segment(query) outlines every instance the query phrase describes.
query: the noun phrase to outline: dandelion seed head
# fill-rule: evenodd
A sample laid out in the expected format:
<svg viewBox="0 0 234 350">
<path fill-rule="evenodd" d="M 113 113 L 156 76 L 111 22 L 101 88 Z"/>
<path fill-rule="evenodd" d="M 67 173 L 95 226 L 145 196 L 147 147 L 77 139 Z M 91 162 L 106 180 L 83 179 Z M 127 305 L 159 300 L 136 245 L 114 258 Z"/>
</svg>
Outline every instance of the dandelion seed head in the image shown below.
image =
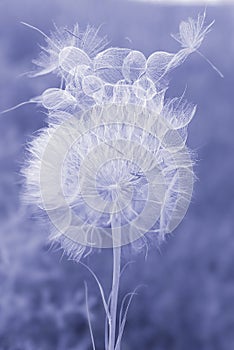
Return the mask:
<svg viewBox="0 0 234 350">
<path fill-rule="evenodd" d="M 57 30 L 47 41 L 47 46 L 43 50 L 43 58 L 36 62 L 42 69 L 36 74 L 57 73 L 63 80 L 60 88 L 51 87 L 36 99 L 48 112 L 48 126 L 41 130 L 28 147 L 29 155 L 28 162 L 22 171 L 26 179 L 26 198 L 47 213 L 50 220 L 51 240 L 60 243 L 71 258 L 79 260 L 97 249 L 131 245 L 139 250 L 152 239 L 161 241 L 179 225 L 187 210 L 191 199 L 194 179 L 193 162 L 186 144 L 187 136 L 187 128 L 197 108 L 182 97 L 165 100 L 169 73 L 183 62 L 201 43 L 210 26 L 204 28 L 204 16 L 199 16 L 197 21 L 191 19 L 180 24 L 180 35 L 174 37 L 182 44 L 182 49 L 174 54 L 160 51 L 151 54 L 148 58 L 141 52 L 125 48 L 104 48 L 107 39 L 98 37 L 98 31 L 90 27 L 81 35 L 77 24 L 72 30 Z M 112 218 L 118 214 L 121 236 L 117 237 L 111 226 Z"/>
<path fill-rule="evenodd" d="M 157 234 L 161 238 L 177 226 L 184 216 L 191 198 L 193 183 L 192 161 L 185 145 L 186 138 L 176 130 L 169 128 L 164 117 L 137 106 L 112 104 L 101 107 L 94 107 L 78 119 L 72 116 L 61 124 L 57 125 L 50 124 L 33 143 L 30 148 L 31 158 L 25 171 L 30 191 L 30 198 L 46 211 L 53 225 L 52 239 L 60 241 L 67 250 L 76 252 L 76 258 L 94 248 L 107 248 L 119 245 L 119 238 L 113 236 L 111 228 L 111 216 L 117 213 L 121 219 L 121 245 L 126 245 L 143 238 L 149 232 Z"/>
</svg>

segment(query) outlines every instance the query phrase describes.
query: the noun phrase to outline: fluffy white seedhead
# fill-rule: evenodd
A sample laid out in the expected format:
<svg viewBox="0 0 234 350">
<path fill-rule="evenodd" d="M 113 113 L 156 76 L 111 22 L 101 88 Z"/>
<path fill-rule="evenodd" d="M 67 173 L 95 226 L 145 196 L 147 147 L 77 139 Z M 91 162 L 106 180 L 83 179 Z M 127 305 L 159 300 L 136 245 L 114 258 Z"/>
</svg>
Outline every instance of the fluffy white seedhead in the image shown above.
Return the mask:
<svg viewBox="0 0 234 350">
<path fill-rule="evenodd" d="M 41 208 L 46 211 L 52 224 L 52 239 L 60 241 L 66 250 L 77 259 L 94 248 L 105 248 L 129 244 L 141 239 L 145 242 L 145 235 L 155 235 L 161 240 L 179 224 L 186 212 L 192 195 L 193 179 L 192 162 L 186 146 L 186 133 L 177 131 L 162 114 L 154 113 L 143 107 L 130 105 L 109 104 L 101 107 L 96 106 L 82 114 L 79 119 L 66 113 L 60 114 L 61 124 L 51 126 L 43 130 L 40 136 L 33 141 L 30 147 L 31 158 L 28 165 L 24 170 L 31 199 Z M 121 237 L 115 237 L 111 229 L 112 216 L 118 214 L 121 224 Z"/>
<path fill-rule="evenodd" d="M 187 128 L 195 113 L 196 107 L 186 101 L 182 97 L 164 101 L 165 92 L 168 86 L 168 74 L 185 60 L 190 53 L 199 47 L 210 26 L 204 28 L 204 17 L 199 16 L 197 21 L 190 19 L 180 25 L 180 35 L 175 37 L 183 47 L 178 53 L 156 52 L 146 58 L 142 52 L 125 48 L 110 48 L 102 50 L 107 40 L 98 37 L 97 31 L 90 27 L 81 35 L 77 26 L 72 30 L 57 30 L 47 41 L 47 46 L 40 60 L 36 62 L 42 69 L 35 75 L 55 72 L 62 78 L 63 88 L 49 88 L 37 99 L 48 111 L 48 127 L 44 128 L 29 146 L 29 161 L 23 172 L 25 176 L 28 201 L 36 204 L 49 216 L 51 223 L 51 240 L 59 242 L 72 257 L 78 260 L 96 248 L 104 248 L 128 245 L 146 241 L 153 238 L 160 241 L 180 223 L 188 208 L 191 198 L 194 179 L 193 164 L 186 146 Z M 116 214 L 119 219 L 119 230 L 112 230 L 111 223 Z"/>
</svg>

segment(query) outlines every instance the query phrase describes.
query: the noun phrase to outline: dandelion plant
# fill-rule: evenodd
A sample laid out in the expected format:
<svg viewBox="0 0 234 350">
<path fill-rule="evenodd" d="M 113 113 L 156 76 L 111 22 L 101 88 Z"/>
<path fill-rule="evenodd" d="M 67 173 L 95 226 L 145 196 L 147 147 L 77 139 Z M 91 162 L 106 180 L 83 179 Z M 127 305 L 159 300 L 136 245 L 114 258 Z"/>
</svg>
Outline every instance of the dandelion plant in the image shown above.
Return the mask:
<svg viewBox="0 0 234 350">
<path fill-rule="evenodd" d="M 72 28 L 57 28 L 48 36 L 30 24 L 26 25 L 40 32 L 45 37 L 45 45 L 41 47 L 42 52 L 34 62 L 36 69 L 29 74 L 34 77 L 49 74 L 56 74 L 61 80 L 60 87 L 51 87 L 28 102 L 41 105 L 47 112 L 47 126 L 40 130 L 28 145 L 28 155 L 25 167 L 22 169 L 25 179 L 25 197 L 28 202 L 36 205 L 47 214 L 51 242 L 60 245 L 69 257 L 86 266 L 95 279 L 99 287 L 106 316 L 105 338 L 105 350 L 120 350 L 127 314 L 134 292 L 126 295 L 120 308 L 118 295 L 121 271 L 121 253 L 127 246 L 133 254 L 150 247 L 153 243 L 160 244 L 169 232 L 173 231 L 184 217 L 191 199 L 194 181 L 193 164 L 191 153 L 186 145 L 187 127 L 196 112 L 196 106 L 185 100 L 183 96 L 165 100 L 165 94 L 169 85 L 169 76 L 172 70 L 182 64 L 191 53 L 197 52 L 203 40 L 213 23 L 205 25 L 205 12 L 195 20 L 190 18 L 180 24 L 179 33 L 172 36 L 182 45 L 177 54 L 159 51 L 146 57 L 142 52 L 127 48 L 107 47 L 108 41 L 106 37 L 101 37 L 98 30 L 89 26 L 82 32 L 77 24 Z M 83 261 L 84 257 L 103 249 L 113 249 L 113 263 L 112 286 L 108 297 L 95 273 Z M 87 315 L 92 347 L 95 350 L 95 338 L 91 323 L 88 304 L 88 290 L 85 284 Z"/>
</svg>

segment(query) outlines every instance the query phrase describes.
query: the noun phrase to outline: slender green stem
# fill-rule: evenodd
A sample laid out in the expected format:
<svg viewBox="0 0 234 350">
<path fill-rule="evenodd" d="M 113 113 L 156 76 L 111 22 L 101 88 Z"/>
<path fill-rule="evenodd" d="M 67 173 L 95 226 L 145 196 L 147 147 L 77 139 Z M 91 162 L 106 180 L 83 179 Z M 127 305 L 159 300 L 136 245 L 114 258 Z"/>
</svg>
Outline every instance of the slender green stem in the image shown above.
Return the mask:
<svg viewBox="0 0 234 350">
<path fill-rule="evenodd" d="M 121 258 L 121 244 L 116 245 L 116 241 L 117 242 L 121 243 L 121 231 L 120 223 L 117 216 L 113 214 L 111 225 L 112 225 L 113 247 L 113 271 L 112 280 L 111 299 L 110 312 L 109 335 L 109 343 L 108 350 L 114 350 L 115 346 L 116 336 L 117 314 L 118 301 L 119 285 L 120 278 Z"/>
</svg>

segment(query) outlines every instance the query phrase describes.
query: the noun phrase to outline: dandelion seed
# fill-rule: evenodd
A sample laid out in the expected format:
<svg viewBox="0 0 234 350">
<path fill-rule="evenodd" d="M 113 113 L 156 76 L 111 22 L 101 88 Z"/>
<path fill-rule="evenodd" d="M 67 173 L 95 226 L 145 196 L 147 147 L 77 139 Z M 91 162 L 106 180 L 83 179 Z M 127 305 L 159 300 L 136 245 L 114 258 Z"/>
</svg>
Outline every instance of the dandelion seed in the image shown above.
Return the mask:
<svg viewBox="0 0 234 350">
<path fill-rule="evenodd" d="M 43 94 L 42 95 L 42 104 L 46 109 L 51 110 L 61 110 L 66 111 L 70 107 L 76 104 L 76 99 L 68 92 L 64 90 L 55 88 L 51 88 L 46 90 L 45 90 Z"/>
<path fill-rule="evenodd" d="M 178 129 L 182 128 L 186 126 L 190 123 L 196 112 L 196 108 L 197 107 L 192 104 L 185 101 L 181 100 L 181 98 L 174 98 L 172 99 L 167 101 L 163 109 L 162 113 L 165 119 L 166 119 L 173 129 Z"/>
<path fill-rule="evenodd" d="M 181 44 L 182 48 L 188 49 L 190 53 L 196 51 L 201 57 L 205 59 L 212 68 L 223 78 L 223 75 L 217 67 L 198 50 L 204 38 L 209 32 L 215 21 L 213 21 L 205 27 L 206 10 L 203 14 L 199 14 L 197 20 L 190 18 L 186 21 L 182 21 L 180 25 L 179 32 L 178 34 L 172 34 L 171 36 L 177 41 Z"/>
<path fill-rule="evenodd" d="M 141 52 L 137 51 L 131 51 L 124 60 L 123 63 L 122 68 L 122 72 L 125 80 L 129 82 L 136 81 L 139 77 L 145 73 L 146 67 L 146 59 L 144 55 Z"/>
<path fill-rule="evenodd" d="M 100 37 L 98 34 L 99 30 L 89 26 L 87 28 L 84 32 L 80 32 L 78 24 L 75 25 L 72 30 L 66 28 L 57 28 L 55 25 L 55 30 L 49 37 L 41 31 L 39 29 L 25 23 L 22 23 L 27 26 L 38 31 L 45 37 L 46 41 L 46 46 L 41 46 L 42 50 L 40 56 L 32 62 L 39 68 L 35 72 L 30 75 L 35 76 L 33 77 L 44 75 L 50 73 L 60 74 L 60 66 L 63 56 L 70 50 L 70 55 L 73 53 L 72 48 L 79 49 L 80 55 L 92 58 L 105 48 L 108 42 L 106 37 Z"/>
<path fill-rule="evenodd" d="M 76 47 L 70 47 L 66 47 L 61 50 L 59 54 L 59 65 L 62 69 L 68 73 L 73 73 L 77 67 L 78 63 L 80 64 L 78 65 L 90 67 L 92 61 L 91 60 L 87 54 L 82 50 Z"/>
<path fill-rule="evenodd" d="M 205 36 L 210 30 L 215 21 L 212 21 L 209 25 L 205 26 L 205 23 L 206 11 L 202 14 L 203 15 L 199 14 L 197 20 L 190 18 L 189 17 L 187 21 L 182 21 L 179 28 L 179 34 L 172 34 L 172 37 L 176 40 L 181 44 L 183 48 L 187 48 L 193 51 L 197 50 L 200 46 Z"/>
<path fill-rule="evenodd" d="M 109 83 L 114 84 L 118 82 L 120 80 L 124 79 L 122 69 L 124 62 L 124 61 L 128 55 L 131 51 L 130 49 L 120 48 L 109 48 L 104 51 L 99 53 L 94 59 L 94 69 L 97 75 L 106 82 Z"/>
</svg>

